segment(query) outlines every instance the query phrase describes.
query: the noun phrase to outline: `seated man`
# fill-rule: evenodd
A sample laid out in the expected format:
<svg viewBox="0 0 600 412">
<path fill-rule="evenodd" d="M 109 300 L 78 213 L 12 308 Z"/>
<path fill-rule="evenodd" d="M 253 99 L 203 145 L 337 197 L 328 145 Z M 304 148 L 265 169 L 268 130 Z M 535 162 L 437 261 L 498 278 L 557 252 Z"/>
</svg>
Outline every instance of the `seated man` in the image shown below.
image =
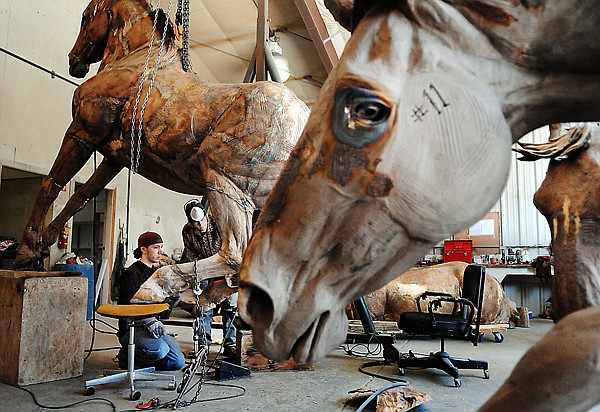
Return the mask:
<svg viewBox="0 0 600 412">
<path fill-rule="evenodd" d="M 172 337 L 165 334 L 164 325 L 155 317 L 149 317 L 135 323 L 134 341 L 135 345 L 135 367 L 140 368 L 153 366 L 158 370 L 179 370 L 185 365 L 185 358 L 178 345 Z M 160 235 L 154 232 L 144 232 L 138 239 L 138 248 L 134 251 L 134 255 L 138 260 L 126 269 L 119 278 L 119 286 L 120 294 L 117 304 L 128 304 L 141 285 L 151 276 L 155 269 L 152 265 L 160 261 L 162 255 L 163 241 Z M 129 337 L 129 329 L 125 320 L 120 320 L 117 334 L 121 347 L 118 355 L 119 367 L 127 370 L 127 348 Z"/>
</svg>

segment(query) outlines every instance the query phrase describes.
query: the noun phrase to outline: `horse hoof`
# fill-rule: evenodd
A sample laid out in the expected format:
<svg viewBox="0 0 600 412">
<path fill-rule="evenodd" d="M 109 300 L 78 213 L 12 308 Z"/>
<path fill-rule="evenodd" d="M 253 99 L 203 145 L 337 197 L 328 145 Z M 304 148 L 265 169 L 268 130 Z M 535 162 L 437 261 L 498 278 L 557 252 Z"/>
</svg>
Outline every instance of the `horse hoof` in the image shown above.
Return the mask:
<svg viewBox="0 0 600 412">
<path fill-rule="evenodd" d="M 27 258 L 22 260 L 17 260 L 12 263 L 12 267 L 14 270 L 29 271 L 46 271 L 43 265 L 43 261 L 38 259 Z"/>
</svg>

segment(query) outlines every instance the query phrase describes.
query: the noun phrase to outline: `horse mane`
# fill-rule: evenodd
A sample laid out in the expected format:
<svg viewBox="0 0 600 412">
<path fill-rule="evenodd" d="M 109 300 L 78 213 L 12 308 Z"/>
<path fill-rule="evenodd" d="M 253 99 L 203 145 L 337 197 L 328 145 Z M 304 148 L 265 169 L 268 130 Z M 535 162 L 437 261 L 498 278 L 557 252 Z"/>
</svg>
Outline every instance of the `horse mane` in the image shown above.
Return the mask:
<svg viewBox="0 0 600 412">
<path fill-rule="evenodd" d="M 564 133 L 558 133 L 554 134 L 551 125 L 551 135 L 547 143 L 525 143 L 517 142 L 520 147 L 514 147 L 513 150 L 523 156 L 517 159 L 523 161 L 533 161 L 544 158 L 560 161 L 576 155 L 589 147 L 589 142 L 591 138 L 591 133 L 587 124 L 583 123 L 569 129 Z"/>
<path fill-rule="evenodd" d="M 158 14 L 157 25 L 156 29 L 162 38 L 162 34 L 166 25 L 168 26 L 165 37 L 165 46 L 172 46 L 175 42 L 176 37 L 174 27 L 170 19 L 163 10 L 162 8 L 157 8 L 157 9 L 149 11 L 149 16 L 153 21 L 157 12 Z"/>
</svg>

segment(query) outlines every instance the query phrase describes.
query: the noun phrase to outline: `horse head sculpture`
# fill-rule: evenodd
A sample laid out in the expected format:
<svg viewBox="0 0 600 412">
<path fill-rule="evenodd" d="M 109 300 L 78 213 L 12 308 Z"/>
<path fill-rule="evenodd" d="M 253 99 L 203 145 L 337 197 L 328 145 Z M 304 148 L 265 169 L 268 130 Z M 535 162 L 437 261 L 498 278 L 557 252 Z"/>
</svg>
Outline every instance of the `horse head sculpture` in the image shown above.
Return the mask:
<svg viewBox="0 0 600 412">
<path fill-rule="evenodd" d="M 555 322 L 575 311 L 600 304 L 600 248 L 598 244 L 600 237 L 600 127 L 593 123 L 584 123 L 572 127 L 568 125 L 552 125 L 549 143 L 540 144 L 522 144 L 516 151 L 523 155 L 519 160 L 533 161 L 544 158 L 551 159 L 544 181 L 534 196 L 534 205 L 547 220 L 552 236 L 552 247 L 554 258 L 554 273 L 552 299 L 552 315 Z"/>
<path fill-rule="evenodd" d="M 258 221 L 240 270 L 240 313 L 253 329 L 255 342 L 262 353 L 276 360 L 293 356 L 299 362 L 318 360 L 341 342 L 347 333 L 344 309 L 348 302 L 379 288 L 410 267 L 434 245 L 480 219 L 493 206 L 503 190 L 509 169 L 511 145 L 528 131 L 562 119 L 589 120 L 600 115 L 595 99 L 600 89 L 600 46 L 593 40 L 600 11 L 592 0 L 572 3 L 528 1 L 514 2 L 478 1 L 405 0 L 393 1 L 356 2 L 352 13 L 343 13 L 346 22 L 351 14 L 353 33 L 337 66 L 328 77 L 306 127 Z"/>
<path fill-rule="evenodd" d="M 90 64 L 102 61 L 100 70 L 107 65 L 142 47 L 146 48 L 149 40 L 158 44 L 164 39 L 163 44 L 169 47 L 173 45 L 175 37 L 172 25 L 162 9 L 150 10 L 145 0 L 140 0 L 136 6 L 115 0 L 92 0 L 83 12 L 79 34 L 73 47 L 69 54 L 69 72 L 71 76 L 82 78 L 88 73 Z"/>
</svg>

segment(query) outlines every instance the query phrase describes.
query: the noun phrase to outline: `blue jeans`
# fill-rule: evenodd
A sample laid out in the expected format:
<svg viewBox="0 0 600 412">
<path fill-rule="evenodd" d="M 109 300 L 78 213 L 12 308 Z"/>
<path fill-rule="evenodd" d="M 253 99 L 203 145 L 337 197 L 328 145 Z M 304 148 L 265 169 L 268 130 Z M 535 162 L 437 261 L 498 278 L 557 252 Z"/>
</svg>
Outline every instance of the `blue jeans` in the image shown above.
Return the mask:
<svg viewBox="0 0 600 412">
<path fill-rule="evenodd" d="M 221 302 L 221 311 L 223 326 L 223 331 L 224 335 L 223 344 L 224 347 L 236 347 L 236 330 L 233 324 L 233 321 L 237 307 L 237 293 L 235 293 Z M 204 312 L 203 320 L 205 332 L 205 340 L 210 347 L 211 339 L 211 325 L 215 309 L 216 308 Z M 201 344 L 205 343 L 201 339 Z"/>
<path fill-rule="evenodd" d="M 135 368 L 143 368 L 153 366 L 158 370 L 180 370 L 185 364 L 185 358 L 181 350 L 175 340 L 170 335 L 164 335 L 159 338 L 154 338 L 141 326 L 135 326 L 134 334 L 135 352 Z M 129 338 L 129 330 L 127 333 L 119 339 L 122 347 L 118 354 L 119 364 L 127 365 L 127 349 Z"/>
</svg>

